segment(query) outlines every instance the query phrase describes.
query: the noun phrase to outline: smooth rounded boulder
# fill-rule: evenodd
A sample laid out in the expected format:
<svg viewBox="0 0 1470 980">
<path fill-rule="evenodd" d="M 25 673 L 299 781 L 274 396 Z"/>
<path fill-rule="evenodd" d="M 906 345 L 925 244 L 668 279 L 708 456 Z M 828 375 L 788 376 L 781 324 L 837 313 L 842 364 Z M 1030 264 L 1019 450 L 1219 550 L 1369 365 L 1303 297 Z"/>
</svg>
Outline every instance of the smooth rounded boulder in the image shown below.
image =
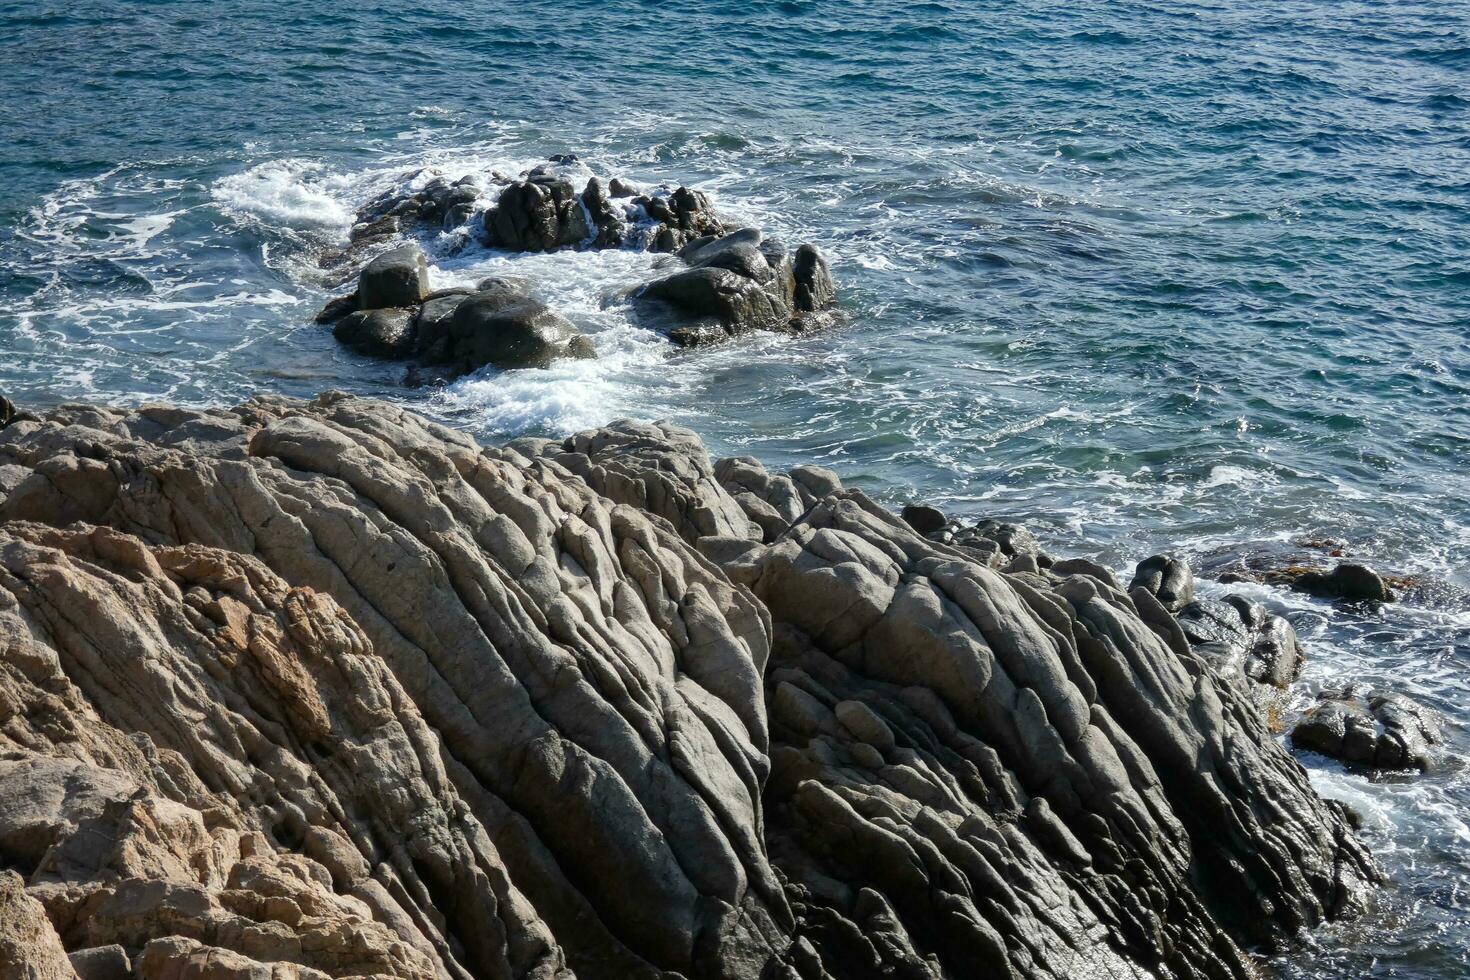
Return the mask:
<svg viewBox="0 0 1470 980">
<path fill-rule="evenodd" d="M 505 369 L 549 366 L 556 359 L 571 356 L 585 356 L 589 345 L 585 341 L 574 343 L 581 335 L 571 323 L 539 301 L 508 288 L 481 291 L 461 302 L 448 322 L 450 357 L 466 373 L 487 365 Z"/>
<path fill-rule="evenodd" d="M 416 306 L 430 294 L 427 260 L 422 250 L 416 245 L 406 244 L 376 257 L 363 269 L 359 277 L 357 309 L 366 310 Z"/>
<path fill-rule="evenodd" d="M 391 308 L 355 311 L 338 321 L 333 330 L 334 337 L 340 342 L 361 352 L 375 357 L 392 358 L 406 355 L 413 346 L 413 328 L 415 313 L 413 309 Z"/>
</svg>

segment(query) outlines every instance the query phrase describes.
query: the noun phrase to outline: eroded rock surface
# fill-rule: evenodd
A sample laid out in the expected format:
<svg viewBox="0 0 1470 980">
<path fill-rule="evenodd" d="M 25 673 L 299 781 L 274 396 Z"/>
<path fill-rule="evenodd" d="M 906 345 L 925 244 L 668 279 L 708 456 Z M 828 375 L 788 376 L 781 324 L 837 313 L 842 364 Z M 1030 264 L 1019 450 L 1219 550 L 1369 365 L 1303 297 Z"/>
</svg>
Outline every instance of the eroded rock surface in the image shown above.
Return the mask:
<svg viewBox="0 0 1470 980">
<path fill-rule="evenodd" d="M 1401 694 L 1373 691 L 1357 685 L 1322 693 L 1316 705 L 1307 711 L 1291 732 L 1293 744 L 1342 760 L 1380 769 L 1418 769 L 1425 772 L 1432 768 L 1443 740 L 1442 723 L 1438 713 Z"/>
<path fill-rule="evenodd" d="M 1272 940 L 1349 911 L 1376 873 L 1337 805 L 1321 800 L 1268 730 L 1245 687 L 1145 620 L 1146 589 L 1130 595 L 1085 561 L 1003 571 L 973 549 L 927 539 L 815 466 L 774 475 L 750 460 L 710 461 L 694 434 L 673 426 L 622 423 L 560 441 L 526 440 L 493 449 L 392 406 L 328 393 L 310 404 L 267 396 L 230 410 L 62 408 L 0 431 L 0 951 L 25 949 L 17 977 L 69 977 L 73 962 L 126 963 L 139 980 L 195 976 L 647 978 L 1085 977 L 1249 977 L 1242 941 Z"/>
</svg>

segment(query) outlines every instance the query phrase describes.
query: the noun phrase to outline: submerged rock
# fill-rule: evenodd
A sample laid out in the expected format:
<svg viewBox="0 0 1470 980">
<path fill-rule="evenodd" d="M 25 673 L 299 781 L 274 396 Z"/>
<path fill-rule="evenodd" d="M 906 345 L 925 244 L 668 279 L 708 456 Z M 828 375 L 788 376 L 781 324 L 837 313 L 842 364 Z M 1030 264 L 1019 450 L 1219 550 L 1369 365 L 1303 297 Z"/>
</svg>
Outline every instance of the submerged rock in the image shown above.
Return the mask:
<svg viewBox="0 0 1470 980">
<path fill-rule="evenodd" d="M 1324 692 L 1315 706 L 1309 710 L 1292 730 L 1291 739 L 1296 746 L 1346 761 L 1382 769 L 1416 768 L 1424 772 L 1432 768 L 1438 747 L 1443 742 L 1442 723 L 1437 713 L 1400 694 L 1376 692 L 1357 685 L 1337 691 Z"/>
<path fill-rule="evenodd" d="M 491 448 L 392 406 L 331 393 L 309 403 L 266 396 L 229 410 L 64 408 L 0 433 L 0 581 L 0 766 L 0 859 L 25 874 L 0 873 L 0 951 L 22 949 L 34 976 L 69 976 L 65 951 L 118 946 L 144 980 L 210 967 L 240 976 L 537 977 L 857 980 L 874 976 L 1253 977 L 1242 942 L 1287 940 L 1302 928 L 1349 913 L 1376 871 L 1339 806 L 1319 799 L 1235 678 L 1155 632 L 1108 576 L 1086 561 L 1003 574 L 969 551 L 926 538 L 817 466 L 775 475 L 747 458 L 711 463 L 695 435 L 673 425 L 624 422 L 571 437 Z"/>
</svg>

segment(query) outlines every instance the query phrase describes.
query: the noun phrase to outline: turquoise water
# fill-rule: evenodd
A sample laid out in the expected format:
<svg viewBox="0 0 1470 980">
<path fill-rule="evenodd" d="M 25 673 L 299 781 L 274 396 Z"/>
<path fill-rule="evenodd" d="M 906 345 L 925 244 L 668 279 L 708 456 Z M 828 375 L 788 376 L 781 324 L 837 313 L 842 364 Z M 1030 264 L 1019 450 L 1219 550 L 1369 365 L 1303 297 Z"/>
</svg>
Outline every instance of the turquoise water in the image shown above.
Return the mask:
<svg viewBox="0 0 1470 980">
<path fill-rule="evenodd" d="M 328 5 L 248 1 L 0 5 L 0 181 L 0 390 L 28 406 L 72 399 L 234 401 L 265 389 L 307 396 L 330 386 L 401 400 L 489 437 L 574 431 L 622 415 L 671 418 L 696 428 L 718 453 L 751 453 L 774 465 L 820 460 L 889 503 L 924 498 L 957 513 L 1027 520 L 1056 552 L 1095 555 L 1120 568 L 1156 550 L 1332 535 L 1374 564 L 1470 588 L 1470 9 L 1462 3 L 1044 3 L 597 2 Z M 477 375 L 435 395 L 401 388 L 397 369 L 344 353 L 310 318 L 328 293 L 313 255 L 344 235 L 354 206 L 426 163 L 451 173 L 512 171 L 570 150 L 600 174 L 697 184 L 735 215 L 828 251 L 843 296 L 844 328 L 804 339 L 768 337 L 681 357 L 629 322 L 617 295 L 651 274 L 651 259 L 633 252 L 510 257 L 477 251 L 435 257 L 441 283 L 510 270 L 595 337 L 603 357 L 546 371 Z M 1365 921 L 1320 933 L 1272 966 L 1288 977 L 1450 977 L 1470 974 L 1470 778 L 1460 766 L 1416 780 L 1373 780 L 1308 757 L 1319 787 L 1354 802 L 1394 879 Z M 1311 648 L 1304 692 L 1343 678 L 1392 684 L 1448 712 L 1454 752 L 1470 744 L 1470 610 L 1457 598 L 1360 615 L 1262 590 L 1296 624 Z"/>
</svg>

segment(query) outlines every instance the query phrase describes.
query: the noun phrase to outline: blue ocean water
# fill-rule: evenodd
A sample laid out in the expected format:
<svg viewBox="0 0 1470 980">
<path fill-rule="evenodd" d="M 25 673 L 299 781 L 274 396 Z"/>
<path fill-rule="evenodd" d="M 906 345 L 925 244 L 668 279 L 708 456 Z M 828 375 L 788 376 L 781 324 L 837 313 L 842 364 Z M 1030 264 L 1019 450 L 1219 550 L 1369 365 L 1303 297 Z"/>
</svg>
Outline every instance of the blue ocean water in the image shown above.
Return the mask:
<svg viewBox="0 0 1470 980">
<path fill-rule="evenodd" d="M 890 504 L 921 498 L 955 513 L 1027 521 L 1055 552 L 1092 555 L 1122 570 L 1151 552 L 1331 535 L 1372 564 L 1470 589 L 1470 7 L 1458 2 L 938 2 L 762 0 L 357 3 L 347 7 L 282 0 L 0 4 L 0 390 L 25 406 L 68 400 L 233 402 L 261 390 L 311 395 L 330 386 L 400 400 L 485 435 L 561 434 L 623 416 L 672 418 L 701 432 L 716 453 L 752 453 L 773 466 L 820 460 Z M 416 167 L 513 172 L 556 152 L 577 152 L 597 173 L 701 186 L 727 211 L 831 255 L 847 323 L 839 330 L 801 338 L 763 337 L 683 356 L 629 322 L 617 295 L 651 274 L 650 257 L 633 252 L 438 256 L 442 284 L 510 270 L 595 337 L 603 356 L 542 372 L 485 373 L 433 394 L 401 387 L 401 370 L 345 353 L 310 318 L 329 292 L 313 256 L 345 235 L 354 207 Z M 1364 921 L 1320 931 L 1270 965 L 1285 977 L 1470 976 L 1470 775 L 1458 764 L 1418 779 L 1370 778 L 1306 756 L 1322 791 L 1352 800 L 1393 879 Z M 1292 618 L 1310 648 L 1301 696 L 1343 679 L 1390 685 L 1447 712 L 1452 752 L 1470 749 L 1470 608 L 1455 598 L 1358 613 L 1260 588 L 1253 593 Z"/>
</svg>

